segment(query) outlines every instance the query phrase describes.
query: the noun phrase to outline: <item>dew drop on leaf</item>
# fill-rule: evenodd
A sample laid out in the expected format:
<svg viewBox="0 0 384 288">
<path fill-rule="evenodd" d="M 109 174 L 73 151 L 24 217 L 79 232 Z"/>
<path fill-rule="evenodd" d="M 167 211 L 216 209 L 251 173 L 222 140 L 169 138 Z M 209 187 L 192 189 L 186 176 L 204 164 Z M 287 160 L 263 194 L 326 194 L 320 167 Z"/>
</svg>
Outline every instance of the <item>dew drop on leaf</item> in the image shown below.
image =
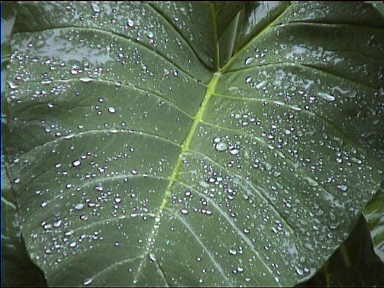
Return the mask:
<svg viewBox="0 0 384 288">
<path fill-rule="evenodd" d="M 93 280 L 92 278 L 88 278 L 90 279 L 86 279 L 83 283 L 83 285 L 85 285 L 86 286 L 91 284 Z"/>
<path fill-rule="evenodd" d="M 230 154 L 235 155 L 237 155 L 239 153 L 239 149 L 233 148 L 229 150 Z"/>
<path fill-rule="evenodd" d="M 341 184 L 337 185 L 337 188 L 344 192 L 346 192 L 348 190 L 348 186 L 344 184 Z"/>
<path fill-rule="evenodd" d="M 72 162 L 72 166 L 75 167 L 77 167 L 81 165 L 81 162 L 78 160 L 76 160 Z"/>
<path fill-rule="evenodd" d="M 221 152 L 226 150 L 227 148 L 227 144 L 223 143 L 224 142 L 220 142 L 216 144 L 215 147 L 216 150 Z"/>
<path fill-rule="evenodd" d="M 186 215 L 188 214 L 188 210 L 184 208 L 180 210 L 181 214 Z"/>
<path fill-rule="evenodd" d="M 322 98 L 328 101 L 330 101 L 330 102 L 335 100 L 335 97 L 327 93 L 319 92 L 318 95 Z"/>
<path fill-rule="evenodd" d="M 87 83 L 92 81 L 94 79 L 87 77 L 83 77 L 79 79 L 81 82 Z"/>
<path fill-rule="evenodd" d="M 117 112 L 116 111 L 114 107 L 108 107 L 108 112 L 113 113 Z"/>
<path fill-rule="evenodd" d="M 75 209 L 78 210 L 80 210 L 84 208 L 84 204 L 83 203 L 79 203 L 75 205 Z"/>
<path fill-rule="evenodd" d="M 95 3 L 91 3 L 92 10 L 96 13 L 99 13 L 101 11 L 99 6 Z"/>
<path fill-rule="evenodd" d="M 249 57 L 245 60 L 245 64 L 247 65 L 251 64 L 254 60 L 254 58 L 253 57 Z"/>
</svg>

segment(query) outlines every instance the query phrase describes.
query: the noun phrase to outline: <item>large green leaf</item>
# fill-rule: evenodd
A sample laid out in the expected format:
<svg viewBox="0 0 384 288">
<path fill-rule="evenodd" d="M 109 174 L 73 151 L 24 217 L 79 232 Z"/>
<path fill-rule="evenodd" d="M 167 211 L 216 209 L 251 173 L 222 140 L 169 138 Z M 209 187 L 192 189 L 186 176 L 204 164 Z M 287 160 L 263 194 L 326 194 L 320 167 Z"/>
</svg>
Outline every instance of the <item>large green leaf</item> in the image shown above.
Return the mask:
<svg viewBox="0 0 384 288">
<path fill-rule="evenodd" d="M 368 223 L 370 230 L 374 249 L 376 253 L 384 263 L 384 190 L 382 187 L 371 202 L 370 201 L 364 210 L 364 215 Z"/>
<path fill-rule="evenodd" d="M 313 275 L 348 236 L 365 205 L 375 193 L 383 176 L 383 125 L 378 125 L 383 117 L 384 19 L 369 3 L 316 2 L 225 4 L 198 2 L 51 2 L 19 3 L 8 78 L 8 99 L 10 124 L 7 151 L 14 188 L 18 194 L 23 236 L 32 259 L 41 267 L 50 285 L 150 285 L 235 285 L 266 286 L 293 285 Z"/>
</svg>

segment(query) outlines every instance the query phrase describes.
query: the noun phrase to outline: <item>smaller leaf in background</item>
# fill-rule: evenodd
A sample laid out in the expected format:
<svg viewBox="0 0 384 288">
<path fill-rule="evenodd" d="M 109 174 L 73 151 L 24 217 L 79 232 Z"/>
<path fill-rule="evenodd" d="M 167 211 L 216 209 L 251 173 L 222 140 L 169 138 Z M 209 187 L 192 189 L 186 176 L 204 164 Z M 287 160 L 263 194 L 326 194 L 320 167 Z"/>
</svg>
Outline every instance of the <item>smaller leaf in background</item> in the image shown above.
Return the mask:
<svg viewBox="0 0 384 288">
<path fill-rule="evenodd" d="M 366 2 L 372 4 L 384 17 L 384 2 L 382 1 L 366 1 Z"/>
<path fill-rule="evenodd" d="M 375 252 L 384 263 L 384 190 L 382 187 L 378 192 L 374 198 L 367 206 L 363 212 L 369 227 L 374 248 Z"/>
<path fill-rule="evenodd" d="M 352 233 L 346 241 L 329 259 L 320 271 L 309 280 L 296 287 L 341 287 L 345 286 L 362 287 L 380 287 L 384 286 L 384 265 L 373 251 L 369 233 L 369 229 L 365 220 L 361 217 Z"/>
<path fill-rule="evenodd" d="M 3 225 L 1 232 L 3 266 L 5 276 L 2 280 L 2 287 L 47 287 L 45 280 L 41 271 L 31 261 L 27 254 L 24 243 L 21 236 L 17 214 L 17 210 L 10 186 L 9 180 L 4 174 L 1 200 Z"/>
</svg>

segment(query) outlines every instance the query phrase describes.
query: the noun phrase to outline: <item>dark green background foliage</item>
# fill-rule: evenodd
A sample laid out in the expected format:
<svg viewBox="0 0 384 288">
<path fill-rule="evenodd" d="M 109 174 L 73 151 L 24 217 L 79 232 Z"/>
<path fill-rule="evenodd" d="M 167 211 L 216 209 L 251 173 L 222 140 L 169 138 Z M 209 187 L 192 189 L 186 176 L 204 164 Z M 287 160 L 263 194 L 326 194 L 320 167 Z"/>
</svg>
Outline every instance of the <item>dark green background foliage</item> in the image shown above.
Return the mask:
<svg viewBox="0 0 384 288">
<path fill-rule="evenodd" d="M 384 148 L 384 22 L 382 2 L 203 2 L 28 2 L 8 3 L 2 19 L 7 27 L 1 63 L 6 64 L 6 89 L 2 98 L 5 113 L 2 123 L 4 128 L 7 181 L 2 197 L 4 228 L 5 281 L 8 286 L 36 285 L 103 286 L 182 286 L 337 286 L 344 285 L 375 286 L 384 285 L 384 200 L 382 191 Z"/>
</svg>

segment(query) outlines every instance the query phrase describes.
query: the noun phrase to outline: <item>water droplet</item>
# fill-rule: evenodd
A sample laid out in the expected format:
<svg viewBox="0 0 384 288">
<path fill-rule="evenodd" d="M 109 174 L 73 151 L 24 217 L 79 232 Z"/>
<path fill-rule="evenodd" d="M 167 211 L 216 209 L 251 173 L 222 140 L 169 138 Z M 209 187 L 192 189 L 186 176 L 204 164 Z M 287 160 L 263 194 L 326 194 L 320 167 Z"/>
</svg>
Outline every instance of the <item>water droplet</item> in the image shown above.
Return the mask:
<svg viewBox="0 0 384 288">
<path fill-rule="evenodd" d="M 83 77 L 79 79 L 82 83 L 83 82 L 87 83 L 92 81 L 94 79 L 87 77 Z"/>
<path fill-rule="evenodd" d="M 147 36 L 149 39 L 153 39 L 154 35 L 154 33 L 150 31 L 148 33 L 147 31 Z"/>
<path fill-rule="evenodd" d="M 346 192 L 348 190 L 348 186 L 344 184 L 341 184 L 337 185 L 337 188 L 344 192 Z"/>
<path fill-rule="evenodd" d="M 54 222 L 53 226 L 57 228 L 61 226 L 62 224 L 62 220 L 56 220 L 58 221 Z"/>
<path fill-rule="evenodd" d="M 218 142 L 215 146 L 215 149 L 218 151 L 225 151 L 227 148 L 227 144 L 226 144 L 222 142 L 219 143 Z"/>
<path fill-rule="evenodd" d="M 17 85 L 13 82 L 9 81 L 8 84 L 11 89 L 16 89 L 17 87 Z"/>
<path fill-rule="evenodd" d="M 322 98 L 328 101 L 334 101 L 335 99 L 335 97 L 327 93 L 319 92 L 318 95 Z"/>
<path fill-rule="evenodd" d="M 113 113 L 117 112 L 116 111 L 114 107 L 108 107 L 108 112 Z"/>
<path fill-rule="evenodd" d="M 15 180 L 14 178 L 14 184 L 16 184 L 20 183 L 20 178 L 16 178 Z"/>
<path fill-rule="evenodd" d="M 127 24 L 129 27 L 133 27 L 134 25 L 134 21 L 130 19 L 128 19 Z"/>
<path fill-rule="evenodd" d="M 121 198 L 117 197 L 116 199 L 115 197 L 115 203 L 121 203 Z"/>
<path fill-rule="evenodd" d="M 100 8 L 96 3 L 92 2 L 91 3 L 92 10 L 96 13 L 99 13 L 100 12 Z"/>
<path fill-rule="evenodd" d="M 301 276 L 302 275 L 304 274 L 302 269 L 298 268 L 300 267 L 295 267 L 296 273 Z"/>
<path fill-rule="evenodd" d="M 84 204 L 83 203 L 80 203 L 76 204 L 74 208 L 77 210 L 80 210 L 84 208 Z"/>
<path fill-rule="evenodd" d="M 83 285 L 87 286 L 88 285 L 92 283 L 93 279 L 91 278 L 84 280 Z"/>
<path fill-rule="evenodd" d="M 77 242 L 73 241 L 75 242 L 72 242 L 68 245 L 72 248 L 73 248 L 77 246 Z"/>
<path fill-rule="evenodd" d="M 153 253 L 149 253 L 149 256 L 148 254 L 150 261 L 155 262 L 156 260 L 156 258 L 154 254 Z"/>
<path fill-rule="evenodd" d="M 190 197 L 192 195 L 191 191 L 186 191 L 184 195 L 187 197 Z"/>
<path fill-rule="evenodd" d="M 188 210 L 184 208 L 180 210 L 181 214 L 186 215 L 188 214 Z"/>
<path fill-rule="evenodd" d="M 229 154 L 236 155 L 239 153 L 239 149 L 233 148 L 231 148 L 229 152 L 231 153 Z"/>
<path fill-rule="evenodd" d="M 72 166 L 75 167 L 77 167 L 81 165 L 81 161 L 77 160 L 76 160 L 72 162 Z"/>
<path fill-rule="evenodd" d="M 248 57 L 247 59 L 246 57 L 245 64 L 247 65 L 251 64 L 254 60 L 254 58 L 252 57 Z"/>
<path fill-rule="evenodd" d="M 245 78 L 245 82 L 248 84 L 252 81 L 252 77 L 250 76 L 248 76 Z"/>
<path fill-rule="evenodd" d="M 216 137 L 215 137 L 213 141 L 215 142 L 213 143 L 219 143 L 221 139 L 222 138 Z"/>
<path fill-rule="evenodd" d="M 134 169 L 132 169 L 131 172 L 133 175 L 137 175 L 138 174 L 138 170 Z"/>
</svg>

